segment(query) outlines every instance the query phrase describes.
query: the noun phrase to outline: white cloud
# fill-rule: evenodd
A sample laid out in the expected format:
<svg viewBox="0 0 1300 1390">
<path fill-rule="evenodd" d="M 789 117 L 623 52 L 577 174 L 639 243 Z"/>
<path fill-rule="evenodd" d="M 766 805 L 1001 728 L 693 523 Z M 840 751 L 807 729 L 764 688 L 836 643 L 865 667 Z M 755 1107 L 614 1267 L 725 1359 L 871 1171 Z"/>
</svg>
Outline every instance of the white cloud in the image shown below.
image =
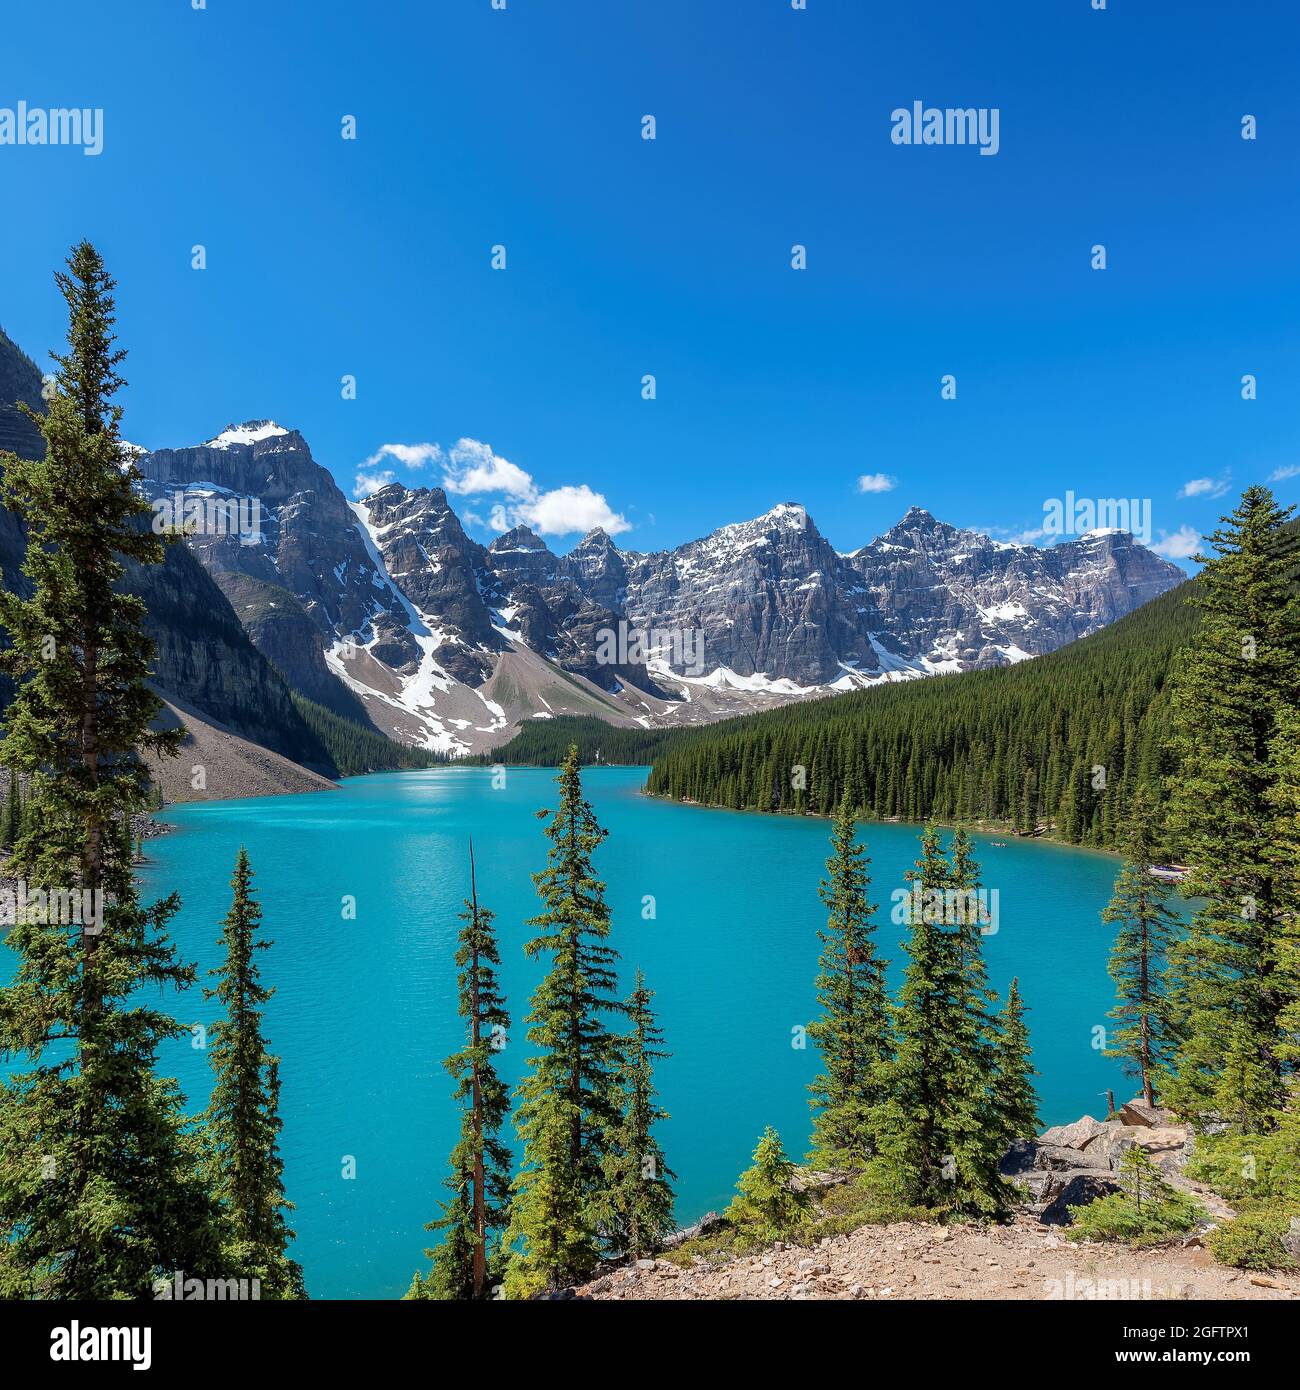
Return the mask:
<svg viewBox="0 0 1300 1390">
<path fill-rule="evenodd" d="M 447 492 L 458 495 L 469 495 L 481 493 L 503 493 L 512 497 L 531 500 L 537 497 L 537 489 L 531 475 L 506 459 L 494 453 L 490 446 L 472 439 L 462 438 L 453 446 L 444 462 L 443 484 Z"/>
<path fill-rule="evenodd" d="M 1150 547 L 1154 552 L 1170 560 L 1182 560 L 1192 558 L 1201 547 L 1201 535 L 1190 525 L 1182 525 L 1172 534 L 1161 531 L 1158 540 Z"/>
<path fill-rule="evenodd" d="M 585 533 L 596 527 L 603 528 L 610 536 L 632 529 L 625 518 L 610 507 L 604 495 L 593 491 L 585 483 L 577 486 L 564 486 L 542 493 L 533 500 L 519 505 L 514 509 L 517 519 L 525 522 L 542 535 L 563 535 L 575 532 Z"/>
<path fill-rule="evenodd" d="M 1178 493 L 1178 497 L 1187 499 L 1200 497 L 1215 498 L 1221 497 L 1228 489 L 1229 484 L 1228 479 L 1199 478 L 1187 481 Z"/>
<path fill-rule="evenodd" d="M 502 532 L 524 523 L 541 534 L 559 536 L 601 527 L 612 535 L 632 529 L 630 523 L 610 506 L 605 496 L 584 484 L 563 486 L 548 490 L 540 489 L 531 474 L 494 452 L 489 444 L 463 437 L 447 451 L 435 443 L 385 444 L 367 459 L 357 477 L 355 495 L 362 497 L 395 480 L 392 470 L 375 470 L 379 462 L 390 459 L 412 469 L 431 464 L 441 464 L 443 488 L 450 494 L 463 497 L 497 494 L 502 500 L 491 503 L 486 523 L 480 511 L 465 511 L 465 523 Z"/>
<path fill-rule="evenodd" d="M 354 498 L 361 499 L 369 496 L 395 481 L 394 473 L 389 469 L 377 472 L 370 472 L 360 471 L 356 476 L 353 491 Z"/>
<path fill-rule="evenodd" d="M 1270 476 L 1269 482 L 1279 482 L 1288 480 L 1295 477 L 1300 476 L 1300 465 L 1291 465 L 1276 468 Z"/>
<path fill-rule="evenodd" d="M 866 494 L 891 492 L 897 485 L 897 479 L 884 473 L 862 474 L 857 481 L 858 491 Z"/>
<path fill-rule="evenodd" d="M 414 469 L 420 468 L 430 463 L 441 461 L 443 453 L 439 445 L 435 443 L 422 443 L 412 444 L 388 443 L 383 445 L 373 454 L 365 460 L 364 467 L 372 468 L 387 458 L 394 459 L 406 467 Z"/>
</svg>

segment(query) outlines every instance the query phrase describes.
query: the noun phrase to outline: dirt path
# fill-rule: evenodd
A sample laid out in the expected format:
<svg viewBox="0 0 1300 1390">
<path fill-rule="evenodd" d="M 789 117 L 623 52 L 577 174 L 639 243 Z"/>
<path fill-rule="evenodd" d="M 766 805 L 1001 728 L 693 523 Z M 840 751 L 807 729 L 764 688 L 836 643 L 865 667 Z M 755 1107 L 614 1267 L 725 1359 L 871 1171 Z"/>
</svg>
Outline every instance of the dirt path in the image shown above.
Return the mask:
<svg viewBox="0 0 1300 1390">
<path fill-rule="evenodd" d="M 1300 1275 L 1254 1275 L 1217 1265 L 1204 1248 L 1179 1246 L 1137 1251 L 1109 1244 L 1075 1244 L 1030 1217 L 1019 1217 L 1009 1226 L 984 1229 L 947 1228 L 909 1223 L 861 1228 L 850 1235 L 825 1239 L 815 1248 L 781 1247 L 712 1267 L 701 1261 L 684 1270 L 660 1259 L 649 1269 L 633 1266 L 616 1270 L 575 1291 L 578 1297 L 639 1300 L 766 1299 L 1042 1300 L 1047 1299 L 1300 1299 Z"/>
</svg>

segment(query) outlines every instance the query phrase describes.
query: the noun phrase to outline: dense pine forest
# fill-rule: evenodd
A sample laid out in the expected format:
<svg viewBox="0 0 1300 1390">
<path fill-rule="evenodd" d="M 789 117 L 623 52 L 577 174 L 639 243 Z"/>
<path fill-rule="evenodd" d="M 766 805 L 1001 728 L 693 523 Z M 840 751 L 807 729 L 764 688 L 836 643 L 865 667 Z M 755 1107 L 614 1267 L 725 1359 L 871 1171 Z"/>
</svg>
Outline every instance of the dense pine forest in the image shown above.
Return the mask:
<svg viewBox="0 0 1300 1390">
<path fill-rule="evenodd" d="M 1168 683 L 1177 653 L 1187 646 L 1197 622 L 1188 583 L 1088 638 L 1021 665 L 878 687 L 685 730 L 613 729 L 592 718 L 537 721 L 525 727 L 492 760 L 545 765 L 558 763 L 569 743 L 577 743 L 584 760 L 654 765 L 647 787 L 651 793 L 725 808 L 830 815 L 845 795 L 865 817 L 1006 825 L 1021 833 L 1050 832 L 1073 843 L 1114 848 L 1137 787 L 1145 786 L 1159 803 L 1170 764 Z"/>
<path fill-rule="evenodd" d="M 498 763 L 537 766 L 559 766 L 571 745 L 577 745 L 582 764 L 647 765 L 653 762 L 661 750 L 681 736 L 682 731 L 615 726 L 595 716 L 561 716 L 549 719 L 536 719 L 526 722 L 508 743 L 474 759 L 485 765 Z"/>
<path fill-rule="evenodd" d="M 780 709 L 682 734 L 655 753 L 649 791 L 685 800 L 740 809 L 829 814 L 845 794 L 868 818 L 1008 824 L 1022 834 L 1049 829 L 1070 843 L 1114 846 L 1128 806 L 1139 785 L 1157 792 L 1170 768 L 1168 680 L 1177 654 L 1189 641 L 1197 620 L 1183 585 L 1087 639 L 1018 666 L 927 679 Z"/>
</svg>

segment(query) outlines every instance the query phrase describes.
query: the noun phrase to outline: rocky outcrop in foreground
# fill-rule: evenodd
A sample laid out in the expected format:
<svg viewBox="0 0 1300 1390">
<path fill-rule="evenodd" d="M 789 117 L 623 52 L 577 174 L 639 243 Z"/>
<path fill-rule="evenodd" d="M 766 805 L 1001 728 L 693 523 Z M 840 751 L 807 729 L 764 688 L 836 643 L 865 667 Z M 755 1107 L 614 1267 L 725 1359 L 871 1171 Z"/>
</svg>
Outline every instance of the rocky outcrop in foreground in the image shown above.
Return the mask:
<svg viewBox="0 0 1300 1390">
<path fill-rule="evenodd" d="M 649 1300 L 771 1299 L 790 1300 L 972 1300 L 1287 1299 L 1300 1298 L 1300 1276 L 1252 1274 L 1216 1264 L 1202 1237 L 1220 1220 L 1232 1218 L 1234 1212 L 1214 1193 L 1184 1176 L 1189 1133 L 1163 1113 L 1134 1101 L 1107 1122 L 1089 1116 L 1016 1144 L 1003 1162 L 1003 1172 L 1026 1191 L 1028 1200 L 1009 1224 L 989 1226 L 944 1226 L 915 1222 L 864 1226 L 846 1235 L 826 1236 L 808 1247 L 778 1242 L 767 1250 L 715 1261 L 690 1253 L 690 1246 L 671 1249 L 666 1257 L 613 1267 L 570 1293 L 576 1299 Z M 1205 1227 L 1178 1241 L 1141 1250 L 1110 1243 L 1068 1241 L 1060 1228 L 1072 1220 L 1068 1210 L 1119 1190 L 1117 1171 L 1121 1156 L 1136 1144 L 1146 1148 L 1171 1187 L 1192 1194 L 1206 1207 Z M 706 1231 L 714 1215 L 682 1237 Z M 823 1188 L 829 1175 L 816 1175 Z"/>
<path fill-rule="evenodd" d="M 1018 1215 L 1010 1225 L 986 1227 L 943 1227 L 910 1222 L 863 1227 L 848 1235 L 825 1238 L 813 1248 L 779 1244 L 764 1252 L 712 1266 L 701 1259 L 685 1268 L 662 1258 L 616 1269 L 573 1291 L 575 1298 L 603 1300 L 717 1300 L 746 1299 L 805 1300 L 1062 1300 L 1187 1298 L 1274 1299 L 1300 1298 L 1300 1277 L 1255 1275 L 1217 1265 L 1196 1236 L 1185 1244 L 1142 1250 L 1107 1244 L 1073 1244 L 1032 1216 Z"/>
</svg>

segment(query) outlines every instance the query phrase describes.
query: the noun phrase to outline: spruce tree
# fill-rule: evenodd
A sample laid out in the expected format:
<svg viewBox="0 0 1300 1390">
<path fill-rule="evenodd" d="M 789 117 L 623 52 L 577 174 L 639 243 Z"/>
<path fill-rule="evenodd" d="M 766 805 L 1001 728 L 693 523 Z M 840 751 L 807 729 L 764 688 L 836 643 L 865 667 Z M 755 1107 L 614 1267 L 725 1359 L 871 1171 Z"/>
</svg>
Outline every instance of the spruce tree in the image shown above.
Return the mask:
<svg viewBox="0 0 1300 1390">
<path fill-rule="evenodd" d="M 893 1010 L 896 1053 L 884 1070 L 886 1097 L 876 1109 L 877 1153 L 869 1168 L 873 1182 L 906 1204 L 979 1215 L 998 1214 L 1006 1204 L 1009 1192 L 997 1169 L 1004 1146 L 995 1107 L 994 1054 L 986 1011 L 987 994 L 974 991 L 974 982 L 982 980 L 982 965 L 975 967 L 970 952 L 979 952 L 980 933 L 967 931 L 974 867 L 967 851 L 958 856 L 960 883 L 942 851 L 938 831 L 931 825 L 922 833 L 922 855 L 908 877 L 914 887 L 907 911 L 911 926 L 904 982 Z M 958 918 L 949 930 L 948 916 Z"/>
<path fill-rule="evenodd" d="M 263 1298 L 305 1297 L 302 1270 L 286 1253 L 294 1234 L 285 1220 L 293 1205 L 285 1199 L 279 1141 L 282 1125 L 278 1111 L 278 1059 L 269 1054 L 263 1033 L 264 1007 L 275 991 L 262 985 L 255 952 L 269 949 L 273 942 L 258 937 L 262 913 L 251 886 L 253 876 L 246 849 L 239 849 L 231 882 L 233 898 L 222 928 L 223 963 L 209 973 L 219 982 L 204 994 L 221 1002 L 225 1016 L 212 1025 L 209 1058 L 215 1079 L 205 1119 L 211 1148 L 212 1185 L 222 1204 L 229 1262 L 242 1278 L 259 1279 Z"/>
<path fill-rule="evenodd" d="M 791 1187 L 795 1166 L 787 1156 L 778 1132 L 769 1125 L 760 1138 L 752 1156 L 752 1165 L 737 1181 L 737 1195 L 726 1210 L 728 1219 L 745 1228 L 753 1243 L 764 1243 L 789 1236 L 801 1220 L 808 1206 L 808 1195 Z"/>
<path fill-rule="evenodd" d="M 886 1188 L 907 1204 L 945 1206 L 953 1191 L 944 1169 L 951 1164 L 947 1124 L 955 1099 L 952 1084 L 956 1042 L 959 1035 L 954 1003 L 958 986 L 957 955 L 943 926 L 943 896 L 951 871 L 943 855 L 937 828 L 928 826 L 921 837 L 921 858 L 907 876 L 912 886 L 906 918 L 910 926 L 905 977 L 892 1013 L 896 1051 L 886 1070 L 886 1095 L 876 1109 L 877 1154 L 871 1170 Z"/>
<path fill-rule="evenodd" d="M 425 1228 L 445 1232 L 437 1248 L 425 1252 L 434 1261 L 428 1276 L 416 1275 L 407 1299 L 481 1299 L 490 1295 L 492 1282 L 501 1275 L 499 1237 L 509 1218 L 511 1152 L 499 1136 L 510 1109 L 509 1090 L 498 1074 L 492 1058 L 510 1023 L 496 975 L 501 961 L 493 923 L 495 914 L 478 901 L 472 843 L 470 847 L 470 894 L 459 917 L 463 924 L 457 951 L 459 1014 L 465 1021 L 466 1045 L 446 1059 L 445 1067 L 456 1082 L 452 1097 L 462 1106 L 460 1134 L 450 1158 L 451 1174 L 446 1183 L 452 1198 L 443 1204 L 443 1215 Z"/>
<path fill-rule="evenodd" d="M 606 834 L 583 794 L 577 748 L 571 746 L 559 773 L 560 803 L 545 833 L 551 841 L 546 870 L 532 875 L 545 910 L 528 923 L 541 930 L 524 947 L 528 957 L 549 956 L 550 967 L 532 997 L 527 1038 L 541 1050 L 529 1060 L 530 1072 L 519 1088 L 516 1122 L 524 1147 L 522 1168 L 515 1181 L 508 1241 L 512 1248 L 505 1284 L 509 1297 L 524 1297 L 565 1286 L 590 1274 L 598 1260 L 598 1233 L 591 1205 L 602 1185 L 607 1134 L 618 1119 L 613 1089 L 619 1042 L 606 1021 L 624 1011 L 617 996 L 616 953 L 607 943 L 611 923 L 603 883 L 596 878 L 592 858 Z"/>
<path fill-rule="evenodd" d="M 3 810 L 0 814 L 0 849 L 11 850 L 21 825 L 22 814 L 18 773 L 11 770 L 8 775 L 8 785 Z"/>
<path fill-rule="evenodd" d="M 869 863 L 863 846 L 857 843 L 853 801 L 846 790 L 834 819 L 826 877 L 819 892 L 828 913 L 826 928 L 818 932 L 822 947 L 816 986 L 821 1015 L 807 1030 L 821 1053 L 822 1070 L 811 1085 L 814 1122 L 810 1162 L 825 1168 L 863 1168 L 874 1153 L 873 1114 L 881 1100 L 882 1068 L 892 1054 L 884 962 L 875 952 L 873 916 L 876 907 L 869 902 Z"/>
<path fill-rule="evenodd" d="M 1269 489 L 1252 485 L 1210 540 L 1214 555 L 1205 562 L 1194 600 L 1200 612 L 1200 627 L 1174 674 L 1174 746 L 1180 765 L 1171 787 L 1170 829 L 1193 869 L 1184 891 L 1203 900 L 1187 936 L 1174 952 L 1177 1015 L 1186 1028 L 1169 1094 L 1177 1110 L 1194 1118 L 1232 1114 L 1247 1131 L 1268 1129 L 1271 1111 L 1285 1099 L 1285 982 L 1279 974 L 1279 943 L 1286 930 L 1287 896 L 1275 864 L 1275 741 L 1283 714 L 1296 704 L 1300 649 L 1300 603 L 1295 584 L 1300 538 L 1289 524 L 1293 510 L 1278 507 Z"/>
<path fill-rule="evenodd" d="M 998 1067 L 1002 1036 L 993 1010 L 997 995 L 989 986 L 983 950 L 984 931 L 992 925 L 970 834 L 963 826 L 954 831 L 951 849 L 951 867 L 945 897 L 945 921 L 956 956 L 953 1013 L 956 1029 L 952 1080 L 954 1099 L 949 1120 L 949 1143 L 959 1204 L 971 1211 L 984 1214 L 998 1213 L 1005 1206 L 1006 1188 L 998 1168 L 1011 1136 L 1007 1136 L 998 1085 Z"/>
<path fill-rule="evenodd" d="M 1018 979 L 1012 978 L 996 1039 L 994 1062 L 995 1110 L 997 1117 L 997 1147 L 1004 1152 L 1015 1139 L 1033 1137 L 1039 1130 L 1036 1092 L 1033 1085 L 1034 1070 L 1028 1029 L 1024 1021 L 1025 1010 L 1019 990 Z"/>
<path fill-rule="evenodd" d="M 1123 1059 L 1126 1073 L 1137 1078 L 1146 1105 L 1156 1104 L 1157 1077 L 1168 1067 L 1177 1039 L 1166 996 L 1166 973 L 1170 948 L 1179 933 L 1179 918 L 1166 904 L 1171 888 L 1151 874 L 1156 855 L 1156 810 L 1148 788 L 1139 787 L 1135 793 L 1124 844 L 1125 860 L 1115 884 L 1114 896 L 1101 914 L 1103 922 L 1119 924 L 1108 966 L 1118 1001 L 1108 1016 L 1116 1021 L 1105 1055 Z"/>
<path fill-rule="evenodd" d="M 187 1030 L 151 1002 L 152 990 L 192 985 L 196 971 L 177 959 L 165 930 L 177 897 L 142 906 L 117 828 L 144 804 L 148 779 L 141 753 L 173 754 L 182 733 L 150 730 L 162 703 L 145 686 L 153 647 L 141 629 L 142 601 L 116 592 L 125 559 L 152 565 L 162 560 L 162 544 L 143 521 L 149 509 L 132 487 L 140 475 L 119 456 L 120 407 L 112 403 L 124 354 L 114 346 L 114 284 L 94 247 L 82 242 L 56 279 L 69 311 L 68 351 L 58 357 L 46 416 L 26 412 L 45 438 L 46 455 L 37 461 L 3 458 L 3 500 L 26 524 L 29 598 L 0 593 L 0 621 L 12 645 L 0 654 L 0 668 L 16 680 L 0 760 L 27 781 L 27 811 L 8 869 L 35 890 L 79 893 L 81 922 L 50 920 L 71 913 L 33 913 L 7 937 L 18 956 L 14 981 L 0 993 L 0 1056 L 30 1058 L 30 1069 L 9 1074 L 0 1093 L 0 1296 L 98 1299 L 148 1296 L 156 1278 L 219 1276 L 222 1269 L 215 1205 L 200 1180 L 197 1137 L 184 1118 L 178 1087 L 155 1073 L 157 1048 Z"/>
<path fill-rule="evenodd" d="M 625 1006 L 631 1027 L 620 1041 L 620 1053 L 615 1078 L 617 1117 L 607 1133 L 602 1187 L 593 1200 L 593 1216 L 611 1253 L 647 1258 L 662 1248 L 664 1238 L 672 1232 L 674 1195 L 670 1180 L 675 1176 L 667 1163 L 653 1128 L 669 1116 L 658 1104 L 653 1079 L 654 1063 L 669 1056 L 651 1006 L 654 993 L 646 987 L 641 970 L 637 970 L 634 989 Z"/>
<path fill-rule="evenodd" d="M 1272 751 L 1272 787 L 1270 798 L 1275 817 L 1269 849 L 1281 899 L 1286 906 L 1280 918 L 1276 947 L 1278 985 L 1284 1003 L 1278 1017 L 1280 1034 L 1277 1053 L 1290 1081 L 1286 1112 L 1290 1117 L 1300 1113 L 1300 953 L 1300 707 L 1284 711 Z M 1300 1150 L 1296 1151 L 1297 1188 L 1300 1188 Z M 1300 1127 L 1292 1123 L 1291 1132 L 1300 1132 Z"/>
</svg>

